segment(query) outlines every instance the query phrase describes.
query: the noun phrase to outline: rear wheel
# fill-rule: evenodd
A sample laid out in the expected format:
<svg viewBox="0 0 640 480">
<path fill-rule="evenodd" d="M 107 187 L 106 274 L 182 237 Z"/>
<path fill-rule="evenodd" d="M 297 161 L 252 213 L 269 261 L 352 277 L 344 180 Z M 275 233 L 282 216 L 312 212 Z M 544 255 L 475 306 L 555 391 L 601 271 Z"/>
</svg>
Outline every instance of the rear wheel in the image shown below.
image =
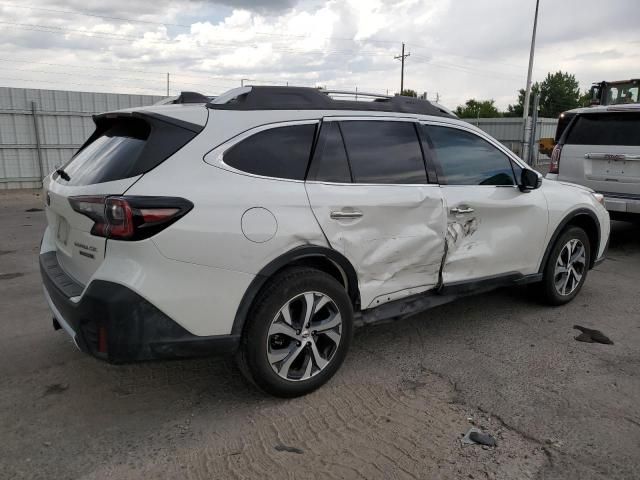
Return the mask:
<svg viewBox="0 0 640 480">
<path fill-rule="evenodd" d="M 591 255 L 589 239 L 584 230 L 578 227 L 570 227 L 561 234 L 553 248 L 545 266 L 541 288 L 544 302 L 554 305 L 560 305 L 568 303 L 578 294 L 586 279 L 589 268 Z"/>
<path fill-rule="evenodd" d="M 328 274 L 314 269 L 302 268 L 293 268 L 285 271 L 269 282 L 259 295 L 249 313 L 239 355 L 240 368 L 249 380 L 268 393 L 283 397 L 294 397 L 311 392 L 329 380 L 338 369 L 345 358 L 352 336 L 353 314 L 351 304 L 343 286 Z"/>
</svg>

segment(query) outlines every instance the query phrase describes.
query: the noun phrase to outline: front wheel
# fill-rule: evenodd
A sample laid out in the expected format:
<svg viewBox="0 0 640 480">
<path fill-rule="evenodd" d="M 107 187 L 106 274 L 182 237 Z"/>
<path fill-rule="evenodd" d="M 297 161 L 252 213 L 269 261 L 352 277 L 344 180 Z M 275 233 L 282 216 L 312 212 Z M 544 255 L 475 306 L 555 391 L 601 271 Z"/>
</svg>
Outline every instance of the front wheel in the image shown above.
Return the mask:
<svg viewBox="0 0 640 480">
<path fill-rule="evenodd" d="M 283 397 L 295 397 L 311 392 L 329 380 L 339 368 L 345 357 L 351 340 L 353 328 L 353 313 L 350 301 L 343 286 L 328 274 L 314 269 L 302 268 L 293 268 L 284 271 L 268 283 L 258 296 L 249 313 L 238 360 L 242 371 L 249 380 L 268 393 Z"/>
<path fill-rule="evenodd" d="M 589 268 L 591 255 L 589 239 L 584 230 L 578 227 L 570 227 L 561 234 L 553 248 L 545 266 L 541 288 L 544 302 L 553 305 L 562 305 L 571 301 L 578 294 L 586 279 Z"/>
</svg>

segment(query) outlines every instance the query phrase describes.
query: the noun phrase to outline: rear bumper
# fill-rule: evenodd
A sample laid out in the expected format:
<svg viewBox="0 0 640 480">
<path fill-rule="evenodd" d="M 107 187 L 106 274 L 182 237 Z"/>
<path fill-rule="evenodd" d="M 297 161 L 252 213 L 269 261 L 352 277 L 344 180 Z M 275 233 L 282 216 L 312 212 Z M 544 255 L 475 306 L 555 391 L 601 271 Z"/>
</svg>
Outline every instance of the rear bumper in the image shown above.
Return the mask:
<svg viewBox="0 0 640 480">
<path fill-rule="evenodd" d="M 610 192 L 601 192 L 605 198 L 605 206 L 608 211 L 613 214 L 634 215 L 640 215 L 640 195 L 619 194 Z"/>
<path fill-rule="evenodd" d="M 40 267 L 46 298 L 57 322 L 74 340 L 79 349 L 96 357 L 114 363 L 122 363 L 146 360 L 206 356 L 217 354 L 226 355 L 234 353 L 239 345 L 240 335 L 197 336 L 190 333 L 150 303 L 129 288 L 116 283 L 99 280 L 92 281 L 79 298 L 78 285 L 64 273 L 57 263 L 55 251 L 40 254 Z"/>
</svg>

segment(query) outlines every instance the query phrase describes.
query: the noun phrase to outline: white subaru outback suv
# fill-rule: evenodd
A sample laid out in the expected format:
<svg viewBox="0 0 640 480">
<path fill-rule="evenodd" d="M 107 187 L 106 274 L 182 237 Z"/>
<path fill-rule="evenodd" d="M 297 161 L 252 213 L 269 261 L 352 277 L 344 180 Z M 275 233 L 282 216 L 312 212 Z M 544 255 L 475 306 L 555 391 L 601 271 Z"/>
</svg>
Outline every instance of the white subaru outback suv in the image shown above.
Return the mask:
<svg viewBox="0 0 640 480">
<path fill-rule="evenodd" d="M 45 295 L 54 316 L 54 327 L 66 330 L 81 350 L 113 363 L 214 354 L 236 354 L 243 373 L 261 389 L 278 396 L 297 396 L 311 391 L 326 382 L 342 364 L 350 344 L 354 326 L 410 315 L 465 295 L 514 284 L 536 284 L 540 297 L 555 306 L 571 301 L 583 286 L 589 269 L 603 259 L 609 235 L 609 219 L 600 195 L 581 187 L 546 181 L 497 141 L 434 103 L 406 97 L 386 97 L 367 102 L 339 100 L 320 90 L 288 87 L 243 87 L 210 101 L 196 95 L 182 95 L 182 103 L 125 110 L 95 116 L 96 130 L 72 159 L 45 180 L 47 226 L 39 256 Z"/>
<path fill-rule="evenodd" d="M 640 104 L 627 104 L 581 108 L 568 111 L 564 115 L 571 118 L 553 151 L 548 179 L 564 181 L 584 185 L 604 195 L 605 206 L 614 220 L 640 220 Z"/>
</svg>

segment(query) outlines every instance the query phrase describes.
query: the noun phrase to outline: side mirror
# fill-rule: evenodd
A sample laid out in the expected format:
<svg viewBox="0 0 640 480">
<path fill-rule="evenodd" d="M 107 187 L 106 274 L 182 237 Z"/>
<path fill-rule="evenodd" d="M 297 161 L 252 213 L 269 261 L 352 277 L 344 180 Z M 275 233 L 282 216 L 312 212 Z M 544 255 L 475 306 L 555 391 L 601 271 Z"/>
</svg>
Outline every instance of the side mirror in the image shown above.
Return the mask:
<svg viewBox="0 0 640 480">
<path fill-rule="evenodd" d="M 526 168 L 522 170 L 520 182 L 520 190 L 524 192 L 536 189 L 540 187 L 542 183 L 542 176 L 537 172 L 533 170 Z"/>
</svg>

